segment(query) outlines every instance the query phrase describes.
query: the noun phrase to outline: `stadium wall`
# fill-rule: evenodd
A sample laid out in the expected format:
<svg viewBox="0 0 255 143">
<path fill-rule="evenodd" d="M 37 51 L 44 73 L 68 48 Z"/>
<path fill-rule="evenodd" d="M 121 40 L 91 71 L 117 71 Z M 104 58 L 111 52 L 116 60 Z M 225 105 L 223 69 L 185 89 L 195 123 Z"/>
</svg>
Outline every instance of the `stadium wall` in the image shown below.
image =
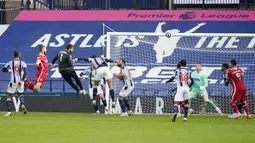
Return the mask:
<svg viewBox="0 0 255 143">
<path fill-rule="evenodd" d="M 106 32 L 155 32 L 160 22 L 167 22 L 162 28 L 163 32 L 173 29 L 177 29 L 181 32 L 185 32 L 195 27 L 199 23 L 206 23 L 194 32 L 199 33 L 255 33 L 254 25 L 255 15 L 255 11 L 204 11 L 200 10 L 196 11 L 163 11 L 114 11 L 23 11 L 18 15 L 4 34 L 0 37 L 0 58 L 1 67 L 9 60 L 13 59 L 12 52 L 17 49 L 22 52 L 22 58 L 28 65 L 28 74 L 30 78 L 35 77 L 36 69 L 34 66 L 35 58 L 38 53 L 37 46 L 41 44 L 46 45 L 48 49 L 47 55 L 50 62 L 60 49 L 62 51 L 67 43 L 71 43 L 75 45 L 75 50 L 72 57 L 79 57 L 90 56 L 93 54 L 101 55 L 101 45 L 106 42 Z M 246 75 L 252 78 L 245 79 L 247 84 L 249 96 L 253 96 L 254 90 L 253 76 L 254 72 L 254 48 L 255 42 L 254 38 L 241 42 L 236 42 L 237 48 L 228 49 L 226 42 L 220 46 L 215 45 L 211 47 L 204 45 L 199 48 L 206 51 L 206 57 L 202 55 L 198 58 L 193 58 L 184 54 L 178 54 L 178 50 L 171 55 L 164 59 L 162 65 L 156 64 L 155 53 L 153 49 L 153 45 L 148 46 L 148 51 L 146 60 L 138 62 L 135 54 L 131 57 L 127 57 L 128 65 L 132 67 L 132 72 L 142 70 L 131 66 L 140 62 L 139 66 L 143 69 L 142 74 L 135 76 L 136 88 L 133 94 L 132 103 L 136 104 L 136 101 L 138 97 L 151 99 L 145 102 L 152 101 L 154 107 L 149 110 L 142 113 L 156 113 L 156 96 L 168 99 L 164 102 L 170 105 L 166 113 L 171 111 L 170 107 L 171 89 L 177 86 L 173 83 L 168 86 L 161 87 L 165 80 L 171 76 L 178 60 L 184 57 L 189 63 L 190 69 L 194 70 L 196 62 L 206 63 L 204 68 L 210 81 L 209 89 L 209 96 L 217 98 L 221 101 L 221 98 L 228 99 L 231 93 L 231 88 L 222 86 L 222 76 L 219 67 L 221 63 L 229 62 L 229 58 L 236 56 L 229 51 L 236 53 L 243 51 L 247 53 L 238 56 L 238 58 L 247 60 L 240 60 L 239 64 L 245 69 Z M 128 52 L 132 52 L 132 49 L 137 49 L 142 44 L 135 45 L 133 41 L 126 40 L 121 43 Z M 0 92 L 5 93 L 9 77 L 4 73 L 0 72 L 0 80 L 8 80 L 4 82 L 0 82 Z M 52 85 L 48 82 L 43 87 L 45 93 L 51 92 L 50 87 L 54 89 L 63 89 L 62 84 L 53 83 Z M 48 79 L 53 81 L 62 79 L 56 68 L 50 70 Z M 74 67 L 78 74 L 90 65 L 84 63 L 77 63 Z M 74 92 L 70 87 L 66 87 L 66 91 Z M 225 53 L 224 58 L 220 57 L 218 53 Z M 210 54 L 209 49 L 217 52 L 211 53 Z M 83 86 L 87 87 L 87 82 L 85 81 Z M 149 65 L 146 63 L 153 63 Z M 226 106 L 226 113 L 228 111 Z"/>
</svg>

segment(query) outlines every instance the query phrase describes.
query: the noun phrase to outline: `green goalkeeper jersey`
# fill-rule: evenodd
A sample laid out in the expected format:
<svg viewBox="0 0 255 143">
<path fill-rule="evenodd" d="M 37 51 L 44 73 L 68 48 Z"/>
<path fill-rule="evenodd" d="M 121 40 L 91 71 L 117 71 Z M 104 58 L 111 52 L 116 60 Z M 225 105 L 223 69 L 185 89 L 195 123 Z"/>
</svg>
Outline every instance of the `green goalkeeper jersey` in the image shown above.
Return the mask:
<svg viewBox="0 0 255 143">
<path fill-rule="evenodd" d="M 199 90 L 200 90 L 200 86 L 208 86 L 208 81 L 206 76 L 204 72 L 200 71 L 198 74 L 195 70 L 193 73 L 192 71 L 191 77 L 193 78 L 194 82 L 193 86 L 192 84 L 192 89 Z"/>
</svg>

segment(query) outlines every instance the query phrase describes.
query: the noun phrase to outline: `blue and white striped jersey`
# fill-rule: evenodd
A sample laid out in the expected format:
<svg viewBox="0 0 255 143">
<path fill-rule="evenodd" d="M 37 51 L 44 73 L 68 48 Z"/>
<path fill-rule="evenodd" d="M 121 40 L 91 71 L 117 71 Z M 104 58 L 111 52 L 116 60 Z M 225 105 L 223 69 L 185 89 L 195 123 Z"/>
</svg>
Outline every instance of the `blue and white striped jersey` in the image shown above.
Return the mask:
<svg viewBox="0 0 255 143">
<path fill-rule="evenodd" d="M 94 78 L 96 73 L 96 69 L 95 71 L 92 67 L 90 68 L 85 69 L 82 73 L 82 75 L 88 75 L 88 79 L 89 87 L 92 88 L 93 88 L 94 82 Z M 104 80 L 100 82 L 100 84 L 104 84 L 105 82 L 105 80 Z"/>
<path fill-rule="evenodd" d="M 188 84 L 191 78 L 191 73 L 188 69 L 187 67 L 183 67 L 176 69 L 174 75 L 175 79 L 176 77 L 177 87 L 189 87 L 189 84 Z"/>
<path fill-rule="evenodd" d="M 95 58 L 88 58 L 88 62 L 91 63 L 92 66 L 96 69 L 100 67 L 104 67 L 108 66 L 108 65 L 105 58 L 99 57 Z"/>
<path fill-rule="evenodd" d="M 10 62 L 6 63 L 4 67 L 10 70 L 11 70 L 10 83 L 17 83 L 24 80 L 24 76 L 26 71 L 25 71 L 27 67 L 26 63 L 25 62 L 20 60 L 21 59 L 15 59 L 12 61 L 8 61 Z"/>
<path fill-rule="evenodd" d="M 124 82 L 126 87 L 133 87 L 134 85 L 131 72 L 130 71 L 125 65 L 122 69 L 121 67 L 120 73 L 125 75 L 125 79 L 124 77 L 123 81 Z"/>
</svg>

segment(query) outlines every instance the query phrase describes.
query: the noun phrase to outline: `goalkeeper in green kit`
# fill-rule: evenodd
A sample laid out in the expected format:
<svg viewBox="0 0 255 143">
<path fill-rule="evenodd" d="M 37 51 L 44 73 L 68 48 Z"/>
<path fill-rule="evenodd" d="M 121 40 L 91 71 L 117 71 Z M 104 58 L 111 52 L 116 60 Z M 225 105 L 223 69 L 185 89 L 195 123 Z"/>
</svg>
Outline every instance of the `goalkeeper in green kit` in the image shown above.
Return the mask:
<svg viewBox="0 0 255 143">
<path fill-rule="evenodd" d="M 201 97 L 203 97 L 204 101 L 205 102 L 209 105 L 213 107 L 217 112 L 218 114 L 222 114 L 222 113 L 219 107 L 216 106 L 215 103 L 208 98 L 208 94 L 206 89 L 208 86 L 208 81 L 206 76 L 204 72 L 201 71 L 201 64 L 197 63 L 199 64 L 196 64 L 196 71 L 192 72 L 191 77 L 194 81 L 194 84 L 192 86 L 192 90 L 191 92 L 189 104 L 191 104 L 191 100 L 194 99 Z"/>
</svg>

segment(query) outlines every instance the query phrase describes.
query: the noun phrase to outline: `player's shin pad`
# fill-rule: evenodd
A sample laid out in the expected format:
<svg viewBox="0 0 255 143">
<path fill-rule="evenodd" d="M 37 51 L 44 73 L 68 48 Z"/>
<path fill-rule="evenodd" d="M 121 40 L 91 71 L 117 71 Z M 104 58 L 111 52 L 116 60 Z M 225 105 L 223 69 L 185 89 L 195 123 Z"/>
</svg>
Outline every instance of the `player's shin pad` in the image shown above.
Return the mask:
<svg viewBox="0 0 255 143">
<path fill-rule="evenodd" d="M 94 87 L 93 90 L 93 98 L 95 101 L 97 94 L 98 90 L 97 87 Z"/>
<path fill-rule="evenodd" d="M 126 111 L 126 105 L 124 100 L 123 99 L 119 99 L 119 101 L 122 111 L 122 113 L 125 113 Z"/>
<path fill-rule="evenodd" d="M 10 112 L 11 112 L 11 110 L 12 100 L 8 98 L 6 102 L 7 111 Z"/>
<path fill-rule="evenodd" d="M 112 101 L 115 101 L 114 90 L 115 89 L 110 89 L 110 95 L 112 99 Z"/>
</svg>

